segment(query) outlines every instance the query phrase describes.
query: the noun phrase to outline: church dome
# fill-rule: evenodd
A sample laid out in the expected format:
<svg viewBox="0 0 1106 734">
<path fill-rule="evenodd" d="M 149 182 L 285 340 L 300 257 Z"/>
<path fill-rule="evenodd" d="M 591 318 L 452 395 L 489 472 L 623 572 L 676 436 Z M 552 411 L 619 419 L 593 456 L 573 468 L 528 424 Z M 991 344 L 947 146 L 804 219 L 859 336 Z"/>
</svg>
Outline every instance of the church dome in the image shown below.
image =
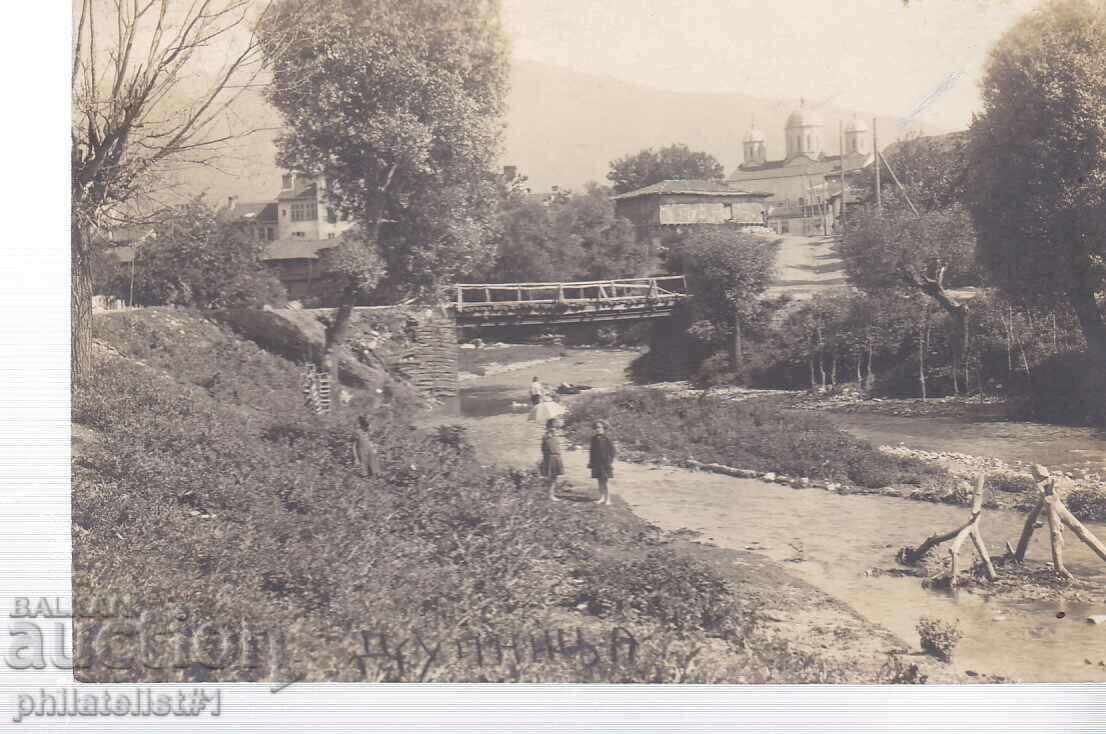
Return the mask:
<svg viewBox="0 0 1106 734">
<path fill-rule="evenodd" d="M 811 127 L 819 127 L 823 126 L 823 121 L 821 117 L 817 112 L 807 109 L 804 104 L 797 110 L 791 113 L 787 120 L 786 128 Z"/>
<path fill-rule="evenodd" d="M 869 129 L 863 121 L 854 117 L 854 118 L 847 123 L 845 129 L 845 133 L 860 133 L 869 131 Z"/>
<path fill-rule="evenodd" d="M 743 143 L 765 142 L 766 139 L 764 133 L 754 125 L 749 130 L 743 138 Z"/>
</svg>

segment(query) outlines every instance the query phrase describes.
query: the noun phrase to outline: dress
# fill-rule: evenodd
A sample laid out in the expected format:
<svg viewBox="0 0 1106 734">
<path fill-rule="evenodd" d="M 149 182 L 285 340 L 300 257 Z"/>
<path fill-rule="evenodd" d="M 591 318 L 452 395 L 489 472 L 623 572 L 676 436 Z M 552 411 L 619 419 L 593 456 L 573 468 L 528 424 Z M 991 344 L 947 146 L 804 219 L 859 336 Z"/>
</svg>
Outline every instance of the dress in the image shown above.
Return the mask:
<svg viewBox="0 0 1106 734">
<path fill-rule="evenodd" d="M 606 434 L 596 434 L 591 439 L 588 465 L 591 470 L 591 476 L 596 479 L 605 480 L 613 477 L 613 464 L 616 454 L 614 444 Z"/>
<path fill-rule="evenodd" d="M 362 476 L 373 477 L 380 475 L 380 468 L 376 450 L 369 437 L 369 433 L 359 432 L 354 447 L 354 456 Z"/>
<path fill-rule="evenodd" d="M 547 433 L 543 436 L 542 443 L 542 460 L 540 472 L 543 477 L 547 479 L 554 479 L 564 473 L 560 444 L 559 439 L 553 434 Z"/>
<path fill-rule="evenodd" d="M 543 401 L 543 388 L 540 382 L 532 382 L 530 386 L 530 400 L 532 405 L 536 405 Z"/>
</svg>

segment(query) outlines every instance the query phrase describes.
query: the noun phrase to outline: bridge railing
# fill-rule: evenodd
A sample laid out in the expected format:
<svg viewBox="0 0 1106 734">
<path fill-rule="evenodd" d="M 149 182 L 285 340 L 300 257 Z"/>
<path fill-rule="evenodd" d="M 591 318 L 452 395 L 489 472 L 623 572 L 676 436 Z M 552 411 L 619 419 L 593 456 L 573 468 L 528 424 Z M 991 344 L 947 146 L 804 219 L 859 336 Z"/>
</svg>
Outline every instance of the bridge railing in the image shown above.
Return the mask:
<svg viewBox="0 0 1106 734">
<path fill-rule="evenodd" d="M 454 306 L 459 313 L 467 307 L 521 304 L 582 303 L 631 301 L 686 295 L 687 289 L 685 275 L 589 281 L 528 283 L 454 284 Z"/>
</svg>

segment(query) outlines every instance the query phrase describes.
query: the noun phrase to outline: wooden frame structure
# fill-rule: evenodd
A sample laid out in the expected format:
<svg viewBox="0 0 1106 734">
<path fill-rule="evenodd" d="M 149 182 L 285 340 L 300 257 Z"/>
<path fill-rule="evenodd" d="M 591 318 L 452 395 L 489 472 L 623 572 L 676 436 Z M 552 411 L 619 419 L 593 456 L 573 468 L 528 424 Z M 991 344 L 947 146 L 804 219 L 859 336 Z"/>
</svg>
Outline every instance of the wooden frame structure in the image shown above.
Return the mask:
<svg viewBox="0 0 1106 734">
<path fill-rule="evenodd" d="M 1102 560 L 1106 562 L 1106 545 L 1095 536 L 1072 515 L 1055 492 L 1056 480 L 1043 465 L 1033 465 L 1032 472 L 1041 495 L 1037 504 L 1027 517 L 1013 559 L 1019 563 L 1023 562 L 1039 516 L 1044 511 L 1049 526 L 1052 561 L 1056 574 L 1071 581 L 1074 576 L 1065 568 L 1063 560 L 1063 525 L 1068 526 L 1074 534 L 1096 553 Z"/>
</svg>

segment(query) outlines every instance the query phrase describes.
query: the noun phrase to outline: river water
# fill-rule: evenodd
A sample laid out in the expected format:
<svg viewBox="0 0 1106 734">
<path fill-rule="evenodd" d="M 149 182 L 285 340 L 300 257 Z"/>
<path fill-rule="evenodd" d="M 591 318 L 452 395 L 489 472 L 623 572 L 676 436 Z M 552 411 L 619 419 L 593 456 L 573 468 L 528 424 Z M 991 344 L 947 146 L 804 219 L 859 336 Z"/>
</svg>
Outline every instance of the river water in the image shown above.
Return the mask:
<svg viewBox="0 0 1106 734">
<path fill-rule="evenodd" d="M 866 618 L 890 630 L 909 643 L 917 645 L 916 623 L 922 615 L 957 621 L 965 636 L 956 650 L 954 665 L 962 671 L 1003 676 L 1025 682 L 1106 682 L 1106 625 L 1089 624 L 1089 614 L 1106 614 L 1106 605 L 1079 604 L 1058 599 L 1023 601 L 979 591 L 935 591 L 923 589 L 920 578 L 894 575 L 896 550 L 902 546 L 919 544 L 928 534 L 960 526 L 969 514 L 965 508 L 868 495 L 843 496 L 816 489 L 797 490 L 761 482 L 668 468 L 619 463 L 611 492 L 646 520 L 668 530 L 686 528 L 702 533 L 703 539 L 716 545 L 758 552 L 786 565 L 798 577 L 848 604 Z M 433 419 L 466 424 L 483 460 L 504 464 L 534 465 L 542 428 L 527 420 L 526 389 L 533 373 L 550 386 L 565 381 L 605 388 L 623 383 L 623 370 L 634 355 L 630 352 L 573 350 L 560 360 L 536 367 L 479 378 L 464 385 L 460 399 Z M 999 556 L 1005 541 L 1016 542 L 1024 517 L 1014 512 L 985 511 L 980 525 L 992 555 Z M 1065 556 L 1070 570 L 1082 580 L 1106 589 L 1106 566 L 1068 532 Z M 566 451 L 566 477 L 583 488 L 589 486 L 584 451 Z M 1030 560 L 1048 561 L 1047 528 L 1037 531 L 1029 550 Z M 953 431 L 943 450 L 969 452 Z M 1027 448 L 1042 450 L 1041 437 L 1036 435 Z M 1090 527 L 1101 538 L 1106 538 L 1106 525 Z M 1043 448 L 1053 453 L 1064 448 L 1058 443 Z M 965 566 L 975 552 L 965 549 Z M 1092 441 L 1090 450 L 1106 450 Z M 876 429 L 865 438 L 879 438 Z"/>
</svg>

